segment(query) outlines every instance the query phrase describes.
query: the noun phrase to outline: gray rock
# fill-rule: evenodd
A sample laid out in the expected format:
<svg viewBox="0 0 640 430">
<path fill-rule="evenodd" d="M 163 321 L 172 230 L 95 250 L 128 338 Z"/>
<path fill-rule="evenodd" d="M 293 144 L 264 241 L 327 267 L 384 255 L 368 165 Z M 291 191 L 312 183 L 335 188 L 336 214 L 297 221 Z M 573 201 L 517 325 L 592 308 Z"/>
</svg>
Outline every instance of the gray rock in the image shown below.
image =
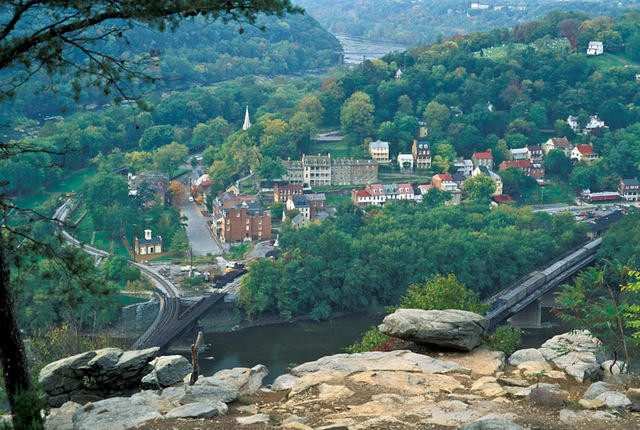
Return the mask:
<svg viewBox="0 0 640 430">
<path fill-rule="evenodd" d="M 434 373 L 445 373 L 464 370 L 459 364 L 435 359 L 425 355 L 417 354 L 407 350 L 396 350 L 388 352 L 368 352 L 352 354 L 339 354 L 323 357 L 315 361 L 302 364 L 292 369 L 289 374 L 297 377 L 301 377 L 308 374 L 320 372 L 330 372 L 334 374 L 346 376 L 358 372 L 381 371 L 400 371 Z"/>
<path fill-rule="evenodd" d="M 257 414 L 255 415 L 244 417 L 240 417 L 236 418 L 236 421 L 241 425 L 248 425 L 260 423 L 267 423 L 271 420 L 268 414 Z"/>
<path fill-rule="evenodd" d="M 291 415 L 283 420 L 282 422 L 283 426 L 284 424 L 295 423 L 306 424 L 308 423 L 308 419 L 303 417 L 300 417 L 296 415 Z"/>
<path fill-rule="evenodd" d="M 567 393 L 556 386 L 544 383 L 542 383 L 533 385 L 527 399 L 536 404 L 546 406 L 553 406 L 555 407 L 562 406 L 567 398 Z"/>
<path fill-rule="evenodd" d="M 227 405 L 221 402 L 212 403 L 210 402 L 197 402 L 180 406 L 173 409 L 166 414 L 164 418 L 210 418 L 217 415 L 224 415 L 227 411 Z"/>
<path fill-rule="evenodd" d="M 555 336 L 544 343 L 539 350 L 547 360 L 551 361 L 558 367 L 573 377 L 579 382 L 601 380 L 603 372 L 600 363 L 604 361 L 604 357 L 600 340 L 592 336 L 588 330 L 578 330 Z"/>
<path fill-rule="evenodd" d="M 82 387 L 82 373 L 79 369 L 86 366 L 89 361 L 97 354 L 94 350 L 56 361 L 47 365 L 40 371 L 39 378 L 39 382 L 44 391 L 51 396 L 54 396 L 72 391 Z"/>
<path fill-rule="evenodd" d="M 330 425 L 319 426 L 321 427 L 317 427 L 313 430 L 349 430 L 349 427 L 343 424 L 328 424 Z"/>
<path fill-rule="evenodd" d="M 605 382 L 599 381 L 598 382 L 592 383 L 586 391 L 583 396 L 583 398 L 588 399 L 594 399 L 601 394 L 615 387 L 611 384 Z"/>
<path fill-rule="evenodd" d="M 228 391 L 237 391 L 238 395 L 251 394 L 255 394 L 262 385 L 262 381 L 268 373 L 268 369 L 263 365 L 257 365 L 252 368 L 237 368 L 221 370 L 210 377 L 199 378 L 194 385 L 194 387 L 204 385 L 220 387 Z"/>
<path fill-rule="evenodd" d="M 625 362 L 621 361 L 608 360 L 601 363 L 601 367 L 605 374 L 618 375 L 622 373 L 627 373 L 628 369 Z"/>
<path fill-rule="evenodd" d="M 120 348 L 106 348 L 95 351 L 96 355 L 87 363 L 87 368 L 95 368 L 99 369 L 99 372 L 102 373 L 110 372 L 114 370 L 117 364 L 120 357 L 122 356 L 123 352 Z"/>
<path fill-rule="evenodd" d="M 595 399 L 603 402 L 607 408 L 625 407 L 631 404 L 631 402 L 628 397 L 624 394 L 616 391 L 607 391 L 602 393 L 595 397 Z"/>
<path fill-rule="evenodd" d="M 116 365 L 119 370 L 124 377 L 129 373 L 133 372 L 136 373 L 140 372 L 149 362 L 155 358 L 159 350 L 158 346 L 141 350 L 125 351 L 120 357 Z"/>
<path fill-rule="evenodd" d="M 73 419 L 74 429 L 121 430 L 136 426 L 150 420 L 163 417 L 160 413 L 154 409 L 138 402 L 133 401 L 129 398 L 119 397 L 115 397 L 94 403 L 92 408 L 88 410 L 80 409 L 74 414 Z"/>
<path fill-rule="evenodd" d="M 484 419 L 480 419 L 466 424 L 460 427 L 460 430 L 524 430 L 522 427 L 510 421 L 503 419 Z"/>
<path fill-rule="evenodd" d="M 183 395 L 177 399 L 183 405 L 200 401 L 213 402 L 221 402 L 228 403 L 236 400 L 240 394 L 236 388 L 228 386 L 222 386 L 197 384 L 192 386 L 185 386 Z"/>
<path fill-rule="evenodd" d="M 49 415 L 46 416 L 45 427 L 46 430 L 74 430 L 73 423 L 73 415 L 83 407 L 79 404 L 74 402 L 66 402 L 59 408 L 55 409 L 51 409 Z"/>
<path fill-rule="evenodd" d="M 290 374 L 285 374 L 277 377 L 271 385 L 271 389 L 275 391 L 280 391 L 290 389 L 294 386 L 298 378 Z"/>
<path fill-rule="evenodd" d="M 508 361 L 510 365 L 516 366 L 524 362 L 535 361 L 535 362 L 546 361 L 544 357 L 538 349 L 532 348 L 515 351 L 509 358 Z"/>
<path fill-rule="evenodd" d="M 400 309 L 391 314 L 386 316 L 378 328 L 382 333 L 392 336 L 422 344 L 435 344 L 465 351 L 469 351 L 481 344 L 488 323 L 487 319 L 480 315 L 471 312 L 459 310 L 431 310 L 427 311 L 418 309 Z"/>
<path fill-rule="evenodd" d="M 184 377 L 188 375 L 192 372 L 192 365 L 185 357 L 179 355 L 163 356 L 155 358 L 150 364 L 154 369 L 142 378 L 142 386 L 146 388 L 162 388 L 170 386 L 183 381 Z"/>
</svg>

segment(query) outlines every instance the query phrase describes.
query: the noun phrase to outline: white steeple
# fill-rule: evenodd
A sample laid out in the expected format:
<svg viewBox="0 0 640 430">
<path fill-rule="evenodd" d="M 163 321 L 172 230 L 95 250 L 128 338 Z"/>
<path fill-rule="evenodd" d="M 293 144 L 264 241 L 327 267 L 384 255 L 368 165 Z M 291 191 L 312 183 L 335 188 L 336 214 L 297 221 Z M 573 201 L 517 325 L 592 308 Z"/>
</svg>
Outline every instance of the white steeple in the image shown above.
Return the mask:
<svg viewBox="0 0 640 430">
<path fill-rule="evenodd" d="M 245 116 L 243 125 L 242 129 L 246 131 L 247 130 L 251 127 L 250 117 L 249 116 L 248 106 L 247 104 L 246 109 Z"/>
</svg>

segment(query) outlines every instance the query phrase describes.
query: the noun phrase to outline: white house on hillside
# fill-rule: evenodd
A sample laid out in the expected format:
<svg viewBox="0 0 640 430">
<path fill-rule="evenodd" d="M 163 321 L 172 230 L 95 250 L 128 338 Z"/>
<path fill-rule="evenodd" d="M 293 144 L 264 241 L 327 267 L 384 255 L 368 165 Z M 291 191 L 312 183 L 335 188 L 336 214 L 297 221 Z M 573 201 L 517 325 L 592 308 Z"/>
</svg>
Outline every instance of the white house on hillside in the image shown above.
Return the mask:
<svg viewBox="0 0 640 430">
<path fill-rule="evenodd" d="M 589 55 L 593 56 L 602 55 L 604 51 L 603 42 L 601 41 L 590 41 L 587 50 L 587 55 Z"/>
</svg>

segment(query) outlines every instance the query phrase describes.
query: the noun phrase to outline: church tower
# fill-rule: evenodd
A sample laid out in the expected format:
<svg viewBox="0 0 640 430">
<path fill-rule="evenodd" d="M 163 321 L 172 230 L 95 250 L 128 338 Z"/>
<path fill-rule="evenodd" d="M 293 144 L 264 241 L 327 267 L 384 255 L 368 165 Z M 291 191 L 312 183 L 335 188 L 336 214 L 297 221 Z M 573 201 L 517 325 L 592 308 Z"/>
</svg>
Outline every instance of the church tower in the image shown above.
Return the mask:
<svg viewBox="0 0 640 430">
<path fill-rule="evenodd" d="M 251 126 L 250 118 L 249 115 L 248 106 L 247 104 L 246 109 L 244 121 L 242 128 L 244 131 L 248 130 Z"/>
</svg>

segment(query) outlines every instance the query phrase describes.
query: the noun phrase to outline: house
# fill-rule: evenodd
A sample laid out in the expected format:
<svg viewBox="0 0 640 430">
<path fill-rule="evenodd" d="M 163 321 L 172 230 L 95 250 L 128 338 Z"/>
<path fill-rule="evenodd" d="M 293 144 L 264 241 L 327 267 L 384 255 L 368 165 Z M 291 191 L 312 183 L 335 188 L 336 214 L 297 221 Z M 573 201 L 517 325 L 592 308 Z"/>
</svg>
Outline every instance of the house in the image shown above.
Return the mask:
<svg viewBox="0 0 640 430">
<path fill-rule="evenodd" d="M 456 185 L 459 190 L 463 190 L 463 185 L 466 178 L 465 176 L 459 173 L 452 173 L 451 176 L 453 181 Z"/>
<path fill-rule="evenodd" d="M 525 175 L 530 176 L 532 165 L 531 161 L 528 159 L 524 159 L 526 160 L 504 161 L 499 165 L 499 170 L 505 170 L 511 167 L 513 167 L 523 172 Z"/>
<path fill-rule="evenodd" d="M 572 129 L 576 133 L 590 133 L 597 129 L 604 128 L 608 128 L 604 121 L 603 121 L 596 115 L 590 116 L 589 121 L 581 131 L 578 121 L 578 117 L 569 115 L 567 119 L 567 123 Z"/>
<path fill-rule="evenodd" d="M 144 238 L 134 237 L 134 261 L 136 256 L 151 256 L 163 253 L 163 241 L 161 236 L 152 237 L 152 230 L 148 229 L 144 229 Z"/>
<path fill-rule="evenodd" d="M 525 147 L 527 151 L 527 157 L 531 162 L 535 164 L 538 163 L 542 163 L 544 158 L 544 154 L 543 149 L 541 145 L 528 145 Z"/>
<path fill-rule="evenodd" d="M 412 146 L 412 155 L 415 162 L 416 168 L 421 169 L 427 169 L 431 168 L 432 162 L 431 152 L 428 144 L 426 140 L 422 140 L 414 139 Z"/>
<path fill-rule="evenodd" d="M 466 178 L 471 176 L 474 168 L 472 160 L 468 159 L 464 159 L 460 158 L 456 158 L 453 164 L 454 168 L 456 172 L 462 174 Z"/>
<path fill-rule="evenodd" d="M 413 187 L 410 183 L 400 183 L 396 185 L 397 192 L 397 196 L 398 200 L 414 200 L 415 193 Z"/>
<path fill-rule="evenodd" d="M 494 202 L 499 205 L 502 204 L 508 204 L 515 203 L 515 201 L 507 194 L 502 194 L 500 195 L 493 195 L 492 198 L 493 202 Z"/>
<path fill-rule="evenodd" d="M 458 190 L 458 186 L 454 181 L 452 175 L 447 173 L 440 173 L 442 174 L 437 174 L 432 177 L 432 183 L 433 187 L 443 191 L 453 191 Z"/>
<path fill-rule="evenodd" d="M 604 51 L 603 42 L 601 41 L 590 41 L 587 50 L 587 55 L 591 56 L 595 56 L 602 55 Z"/>
<path fill-rule="evenodd" d="M 303 194 L 303 187 L 299 184 L 280 184 L 276 183 L 274 186 L 274 191 L 273 193 L 275 202 L 286 202 L 290 198 L 294 196 L 299 196 Z"/>
<path fill-rule="evenodd" d="M 364 207 L 374 205 L 373 198 L 370 192 L 365 189 L 363 190 L 357 190 L 353 189 L 351 193 L 351 200 L 354 205 L 360 207 Z"/>
<path fill-rule="evenodd" d="M 323 212 L 326 208 L 326 195 L 323 193 L 312 193 L 310 194 L 305 194 L 304 197 L 306 197 L 309 206 L 310 212 L 310 218 L 315 219 L 318 213 Z"/>
<path fill-rule="evenodd" d="M 517 161 L 522 160 L 528 160 L 529 156 L 528 151 L 526 147 L 522 148 L 518 148 L 510 149 L 511 160 Z"/>
<path fill-rule="evenodd" d="M 164 204 L 167 198 L 167 189 L 170 182 L 168 175 L 158 172 L 147 171 L 139 173 L 138 175 L 128 175 L 128 184 L 129 190 L 128 195 L 133 198 L 144 199 L 143 204 L 149 204 L 153 201 L 158 201 Z"/>
<path fill-rule="evenodd" d="M 383 184 L 382 186 L 386 197 L 386 201 L 393 200 L 398 200 L 398 193 L 397 186 L 394 184 Z"/>
<path fill-rule="evenodd" d="M 305 195 L 300 196 L 293 196 L 287 200 L 286 204 L 286 208 L 287 212 L 290 212 L 296 210 L 307 220 L 311 220 L 311 209 L 308 201 Z"/>
<path fill-rule="evenodd" d="M 377 162 L 370 159 L 349 159 L 343 158 L 333 159 L 330 154 L 326 155 L 307 155 L 303 154 L 301 160 L 281 160 L 287 172 L 283 179 L 293 184 L 306 184 L 312 187 L 317 186 L 344 185 L 350 185 L 371 183 L 377 181 L 378 169 Z"/>
<path fill-rule="evenodd" d="M 247 203 L 245 200 L 238 204 L 236 200 L 232 207 L 221 208 L 219 212 L 214 214 L 214 218 L 216 233 L 221 242 L 232 242 L 271 239 L 271 215 L 267 212 L 263 210 L 259 203 L 255 202 Z"/>
<path fill-rule="evenodd" d="M 386 142 L 378 140 L 373 142 L 370 142 L 369 147 L 369 152 L 372 159 L 380 163 L 387 163 L 390 161 L 389 156 L 389 142 Z"/>
<path fill-rule="evenodd" d="M 331 160 L 331 185 L 352 185 L 372 183 L 378 181 L 378 162 L 368 159 L 358 159 L 339 158 Z"/>
<path fill-rule="evenodd" d="M 372 197 L 372 204 L 378 206 L 383 206 L 387 199 L 384 188 L 381 184 L 368 184 L 364 189 L 369 192 Z"/>
<path fill-rule="evenodd" d="M 479 166 L 486 166 L 489 170 L 493 170 L 493 157 L 492 152 L 488 151 L 486 152 L 476 152 L 472 155 L 471 160 L 475 169 Z"/>
<path fill-rule="evenodd" d="M 396 80 L 400 80 L 402 76 L 403 73 L 401 69 L 399 68 L 398 68 L 395 74 L 395 78 Z"/>
<path fill-rule="evenodd" d="M 579 161 L 585 160 L 592 161 L 598 158 L 598 154 L 593 151 L 593 143 L 586 145 L 576 145 L 572 151 L 570 158 Z"/>
<path fill-rule="evenodd" d="M 399 166 L 401 170 L 413 170 L 414 160 L 413 155 L 411 154 L 405 154 L 399 153 L 397 157 L 397 161 Z"/>
<path fill-rule="evenodd" d="M 309 221 L 302 216 L 302 214 L 297 214 L 291 219 L 292 227 L 297 230 L 305 226 Z"/>
<path fill-rule="evenodd" d="M 640 181 L 636 178 L 631 178 L 629 179 L 621 179 L 618 190 L 620 195 L 627 201 L 638 201 L 640 198 Z"/>
<path fill-rule="evenodd" d="M 303 179 L 303 183 L 307 184 L 312 187 L 319 186 L 331 186 L 331 155 L 329 154 L 325 156 L 321 155 L 308 155 L 302 154 Z"/>
<path fill-rule="evenodd" d="M 484 166 L 478 166 L 473 170 L 472 176 L 476 176 L 480 174 L 483 174 L 490 177 L 494 181 L 496 185 L 496 189 L 493 195 L 499 195 L 503 194 L 503 185 L 500 176 L 495 173 L 491 170 Z"/>
<path fill-rule="evenodd" d="M 542 149 L 544 154 L 547 155 L 551 151 L 556 149 L 562 150 L 567 157 L 570 158 L 572 149 L 573 149 L 573 144 L 565 137 L 560 138 L 551 138 L 542 144 Z"/>
</svg>

